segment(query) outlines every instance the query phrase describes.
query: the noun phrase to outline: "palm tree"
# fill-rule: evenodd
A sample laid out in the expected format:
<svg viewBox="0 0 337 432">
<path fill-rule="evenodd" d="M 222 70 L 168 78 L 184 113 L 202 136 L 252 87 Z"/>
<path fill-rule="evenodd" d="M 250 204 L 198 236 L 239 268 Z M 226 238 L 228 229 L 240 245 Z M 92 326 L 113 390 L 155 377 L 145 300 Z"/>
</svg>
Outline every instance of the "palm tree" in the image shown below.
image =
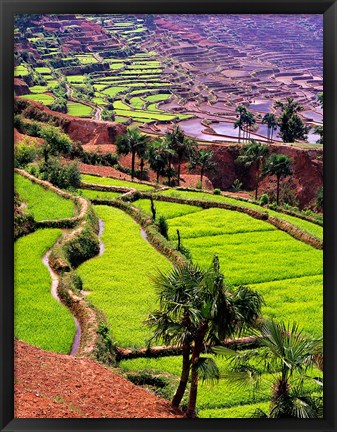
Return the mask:
<svg viewBox="0 0 337 432">
<path fill-rule="evenodd" d="M 268 135 L 267 139 L 271 142 L 273 141 L 273 133 L 277 128 L 277 121 L 275 115 L 272 113 L 267 113 L 263 118 L 262 120 L 262 124 L 267 124 L 268 128 Z"/>
<path fill-rule="evenodd" d="M 247 110 L 247 112 L 245 118 L 245 122 L 247 130 L 246 131 L 246 139 L 250 139 L 251 130 L 253 125 L 256 124 L 256 121 L 254 116 L 253 113 L 252 113 Z"/>
<path fill-rule="evenodd" d="M 197 167 L 200 167 L 200 175 L 201 189 L 202 187 L 202 183 L 205 170 L 214 170 L 216 165 L 214 161 L 212 161 L 213 154 L 213 150 L 207 150 L 199 149 L 191 153 L 191 159 L 189 169 L 193 169 Z"/>
<path fill-rule="evenodd" d="M 322 359 L 322 339 L 311 339 L 305 336 L 296 323 L 290 324 L 278 323 L 273 320 L 266 320 L 258 331 L 255 331 L 260 348 L 244 354 L 234 353 L 217 346 L 213 349 L 216 353 L 233 357 L 234 368 L 242 371 L 256 372 L 256 376 L 260 376 L 255 366 L 262 364 L 264 370 L 273 376 L 272 394 L 270 412 L 267 414 L 260 410 L 254 413 L 254 417 L 285 418 L 316 418 L 322 416 L 322 407 L 321 398 L 308 395 L 304 388 L 304 382 L 309 379 L 307 372 L 317 364 L 317 358 Z M 321 387 L 322 381 L 318 378 L 312 379 Z M 254 360 L 254 364 L 250 364 L 250 360 Z"/>
<path fill-rule="evenodd" d="M 277 154 L 272 154 L 265 164 L 263 171 L 264 175 L 273 176 L 271 175 L 276 175 L 277 181 L 277 197 L 276 202 L 278 206 L 279 204 L 280 181 L 281 177 L 286 177 L 292 174 L 291 159 L 287 155 Z"/>
<path fill-rule="evenodd" d="M 292 97 L 287 97 L 285 102 L 277 101 L 274 105 L 275 108 L 281 108 L 281 113 L 278 119 L 278 124 L 280 128 L 280 134 L 282 138 L 283 142 L 295 142 L 295 140 L 303 140 L 307 139 L 307 134 L 310 128 L 305 126 L 302 120 L 298 115 L 299 112 L 303 111 L 304 107 L 297 102 L 296 103 Z"/>
<path fill-rule="evenodd" d="M 131 153 L 132 157 L 132 164 L 131 177 L 133 181 L 135 172 L 135 156 L 138 155 L 141 159 L 141 170 L 143 169 L 145 152 L 148 144 L 149 138 L 145 135 L 142 134 L 138 128 L 129 128 L 125 134 L 119 135 L 116 142 L 117 148 L 117 153 L 126 155 Z"/>
<path fill-rule="evenodd" d="M 239 105 L 235 110 L 235 112 L 239 113 L 237 115 L 238 119 L 234 124 L 234 129 L 239 128 L 238 141 L 240 144 L 241 140 L 241 131 L 243 131 L 243 127 L 245 123 L 245 117 L 247 113 L 247 109 L 245 106 L 241 105 Z"/>
<path fill-rule="evenodd" d="M 265 159 L 269 152 L 268 146 L 262 143 L 252 140 L 251 141 L 243 146 L 240 151 L 240 156 L 236 160 L 237 162 L 242 164 L 247 167 L 249 167 L 253 164 L 257 165 L 256 166 L 256 180 L 255 197 L 256 201 L 258 197 L 258 190 L 259 182 L 261 171 L 265 162 Z"/>
<path fill-rule="evenodd" d="M 183 160 L 190 156 L 191 153 L 194 146 L 196 146 L 196 141 L 193 139 L 187 138 L 182 130 L 177 125 L 173 131 L 166 134 L 166 140 L 169 144 L 169 146 L 175 153 L 178 165 L 177 174 L 177 181 L 178 187 L 180 184 L 180 176 L 181 164 Z"/>
<path fill-rule="evenodd" d="M 167 175 L 167 169 L 169 165 L 169 158 L 172 158 L 174 154 L 173 150 L 169 148 L 168 144 L 165 140 L 161 141 L 159 140 L 155 140 L 150 143 L 147 156 L 149 164 L 151 168 L 156 172 L 157 177 L 156 178 L 158 184 L 159 180 L 159 177 Z"/>
<path fill-rule="evenodd" d="M 200 357 L 206 343 L 217 343 L 246 327 L 254 326 L 259 315 L 263 301 L 261 296 L 254 291 L 242 286 L 235 289 L 225 284 L 224 277 L 221 273 L 218 259 L 215 255 L 211 268 L 207 270 L 202 270 L 191 262 L 179 266 L 166 275 L 161 273 L 155 280 L 156 289 L 159 295 L 161 309 L 150 316 L 149 325 L 155 329 L 154 338 L 157 340 L 161 338 L 167 343 L 177 342 L 183 347 L 183 367 L 179 386 L 172 402 L 173 406 L 178 406 L 184 394 L 189 376 L 191 372 L 191 383 L 187 410 L 186 415 L 192 418 L 196 417 L 196 405 L 199 375 L 201 374 L 205 377 L 211 375 L 215 378 L 219 378 L 219 372 L 213 359 Z"/>
<path fill-rule="evenodd" d="M 175 267 L 168 275 L 160 272 L 153 278 L 154 285 L 158 296 L 160 309 L 151 314 L 146 322 L 155 331 L 149 342 L 153 341 L 161 341 L 168 345 L 173 344 L 182 347 L 182 370 L 179 385 L 172 401 L 173 407 L 178 407 L 184 395 L 189 377 L 191 364 L 190 360 L 191 346 L 195 329 L 195 317 L 197 313 L 193 305 L 195 288 L 200 282 L 204 276 L 205 272 L 195 265 L 189 262 Z"/>
</svg>

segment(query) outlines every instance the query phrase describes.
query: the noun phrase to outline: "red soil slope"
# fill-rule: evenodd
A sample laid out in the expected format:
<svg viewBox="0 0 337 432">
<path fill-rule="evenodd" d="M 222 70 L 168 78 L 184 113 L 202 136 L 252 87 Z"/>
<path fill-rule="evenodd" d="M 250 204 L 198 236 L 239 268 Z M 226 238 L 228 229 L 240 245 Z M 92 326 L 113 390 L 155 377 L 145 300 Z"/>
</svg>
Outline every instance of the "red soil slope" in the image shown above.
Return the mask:
<svg viewBox="0 0 337 432">
<path fill-rule="evenodd" d="M 183 417 L 180 413 L 171 409 L 169 402 L 156 396 L 137 386 L 93 360 L 51 353 L 29 345 L 20 341 L 15 341 L 15 418 L 176 418 Z"/>
</svg>

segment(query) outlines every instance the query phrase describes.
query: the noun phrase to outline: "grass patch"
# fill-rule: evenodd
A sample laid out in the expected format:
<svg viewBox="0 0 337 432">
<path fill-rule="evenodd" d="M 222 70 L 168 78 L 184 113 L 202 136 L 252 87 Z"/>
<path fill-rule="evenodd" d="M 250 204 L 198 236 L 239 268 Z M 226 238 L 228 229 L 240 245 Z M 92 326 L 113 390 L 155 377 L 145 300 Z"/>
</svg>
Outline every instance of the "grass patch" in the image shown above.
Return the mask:
<svg viewBox="0 0 337 432">
<path fill-rule="evenodd" d="M 68 353 L 71 347 L 75 331 L 74 321 L 68 309 L 56 301 L 51 294 L 51 280 L 49 272 L 41 260 L 44 255 L 52 246 L 61 234 L 61 230 L 55 229 L 43 229 L 19 239 L 15 242 L 15 272 L 14 276 L 15 286 L 15 336 L 19 339 L 43 349 L 60 353 Z"/>
<path fill-rule="evenodd" d="M 19 194 L 21 198 L 27 205 L 27 212 L 32 215 L 36 221 L 46 220 L 50 219 L 52 220 L 60 218 L 68 218 L 74 216 L 74 205 L 73 201 L 63 198 L 49 190 L 45 189 L 41 186 L 32 182 L 19 174 L 14 174 L 15 189 Z"/>
<path fill-rule="evenodd" d="M 85 65 L 88 64 L 96 63 L 98 62 L 94 56 L 89 54 L 84 54 L 86 55 L 78 55 L 74 56 L 80 61 L 80 63 Z"/>
<path fill-rule="evenodd" d="M 68 75 L 70 76 L 66 76 L 67 81 L 70 83 L 83 83 L 85 78 L 84 75 Z"/>
<path fill-rule="evenodd" d="M 128 87 L 120 86 L 114 86 L 116 87 L 111 87 L 102 91 L 102 93 L 103 93 L 109 96 L 114 97 L 119 93 L 120 93 L 128 89 Z"/>
<path fill-rule="evenodd" d="M 156 95 L 151 95 L 146 97 L 145 99 L 149 102 L 155 102 L 164 101 L 170 98 L 171 96 L 171 94 L 154 94 Z"/>
<path fill-rule="evenodd" d="M 245 214 L 236 211 L 212 208 L 199 212 L 198 215 L 191 214 L 172 219 L 169 228 L 175 231 L 178 227 L 185 238 L 197 238 L 205 236 L 211 236 L 227 234 L 231 235 L 239 233 L 251 233 L 255 231 L 275 231 L 276 229 L 272 225 L 260 220 L 255 219 Z M 174 239 L 174 233 L 170 232 L 170 233 Z"/>
<path fill-rule="evenodd" d="M 166 220 L 167 219 L 175 218 L 184 215 L 197 212 L 203 210 L 199 207 L 182 204 L 170 203 L 162 201 L 155 201 L 155 206 L 157 213 L 157 218 L 161 215 L 165 216 Z M 152 216 L 150 200 L 146 199 L 141 199 L 134 202 L 133 205 L 145 211 L 148 215 Z"/>
<path fill-rule="evenodd" d="M 82 189 L 78 191 L 79 195 L 85 197 L 83 198 L 92 199 L 114 199 L 120 196 L 122 194 L 118 192 L 110 192 L 98 191 L 83 189 Z"/>
<path fill-rule="evenodd" d="M 232 198 L 221 196 L 223 195 L 215 195 L 208 193 L 202 192 L 186 191 L 174 189 L 169 189 L 161 192 L 161 194 L 172 197 L 176 198 L 196 200 L 211 202 L 217 202 L 239 206 L 256 210 L 261 211 L 265 211 L 265 209 L 260 206 L 250 203 Z"/>
<path fill-rule="evenodd" d="M 33 86 L 29 88 L 32 93 L 42 93 L 48 91 L 48 86 L 44 86 L 37 85 Z"/>
<path fill-rule="evenodd" d="M 92 111 L 91 107 L 80 103 L 74 102 L 68 102 L 67 106 L 68 108 L 68 114 L 73 116 L 84 117 L 90 117 L 91 115 L 91 111 Z"/>
<path fill-rule="evenodd" d="M 292 224 L 306 232 L 320 239 L 323 239 L 323 227 L 305 220 L 289 215 L 278 212 L 271 210 L 267 210 L 269 215 L 288 222 Z"/>
<path fill-rule="evenodd" d="M 155 273 L 159 267 L 163 271 L 169 271 L 170 263 L 141 237 L 139 226 L 127 215 L 119 209 L 105 206 L 95 206 L 95 211 L 105 224 L 102 238 L 105 248 L 104 254 L 81 265 L 78 271 L 83 281 L 83 289 L 92 292 L 87 298 L 96 306 L 103 311 L 108 321 L 114 339 L 122 346 L 144 346 L 150 333 L 143 323 L 149 312 L 154 309 L 156 302 L 156 295 L 154 289 L 149 281 L 149 275 Z"/>
<path fill-rule="evenodd" d="M 41 103 L 45 105 L 49 105 L 53 103 L 54 98 L 47 94 L 39 93 L 37 94 L 31 94 L 20 96 L 23 98 L 35 101 Z"/>
<path fill-rule="evenodd" d="M 51 69 L 48 67 L 37 67 L 36 66 L 35 71 L 43 75 L 50 75 L 51 73 Z"/>
<path fill-rule="evenodd" d="M 276 281 L 250 285 L 252 288 L 257 290 L 264 297 L 266 304 L 263 309 L 263 315 L 281 320 L 297 321 L 306 333 L 314 337 L 321 337 L 323 330 L 323 282 L 322 275 L 317 275 L 291 279 L 280 280 Z"/>
<path fill-rule="evenodd" d="M 198 392 L 197 407 L 200 412 L 202 417 L 224 417 L 224 409 L 232 409 L 232 411 L 228 411 L 228 417 L 235 416 L 235 410 L 238 409 L 238 415 L 235 417 L 245 417 L 250 411 L 249 406 L 255 410 L 254 404 L 263 404 L 262 407 L 268 406 L 270 398 L 273 378 L 272 374 L 263 373 L 259 391 L 254 395 L 249 386 L 236 386 L 226 377 L 230 376 L 231 368 L 229 360 L 219 357 L 214 357 L 219 368 L 221 379 L 213 385 L 206 383 L 199 382 Z M 177 377 L 180 376 L 182 359 L 179 355 L 174 357 L 150 358 L 143 358 L 128 360 L 120 362 L 120 367 L 127 372 L 142 371 L 148 373 L 158 374 L 167 373 Z M 311 384 L 307 384 L 306 389 L 312 391 L 315 387 Z M 318 371 L 314 371 L 317 377 L 323 375 Z M 241 405 L 247 409 L 241 409 Z"/>
<path fill-rule="evenodd" d="M 14 77 L 21 77 L 29 75 L 29 72 L 25 65 L 18 65 L 20 66 L 16 66 L 14 70 Z"/>
<path fill-rule="evenodd" d="M 153 189 L 153 187 L 148 185 L 134 182 L 116 179 L 112 178 L 105 177 L 91 176 L 93 175 L 82 174 L 80 179 L 84 182 L 94 184 L 113 186 L 117 186 L 133 188 L 139 190 L 144 191 Z"/>
</svg>

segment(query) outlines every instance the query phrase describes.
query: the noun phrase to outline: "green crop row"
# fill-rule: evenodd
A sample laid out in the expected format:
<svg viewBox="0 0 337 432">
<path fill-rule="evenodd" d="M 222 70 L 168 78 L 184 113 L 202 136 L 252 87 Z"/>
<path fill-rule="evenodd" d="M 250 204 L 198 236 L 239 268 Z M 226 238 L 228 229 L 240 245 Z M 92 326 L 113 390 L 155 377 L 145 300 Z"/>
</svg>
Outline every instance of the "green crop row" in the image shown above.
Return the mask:
<svg viewBox="0 0 337 432">
<path fill-rule="evenodd" d="M 23 201 L 27 206 L 27 212 L 32 215 L 36 221 L 47 220 L 53 220 L 61 218 L 68 218 L 74 216 L 74 203 L 70 200 L 68 200 L 39 185 L 32 182 L 19 174 L 14 174 L 14 179 L 15 189 Z"/>
<path fill-rule="evenodd" d="M 113 207 L 101 206 L 95 206 L 95 211 L 104 224 L 102 239 L 105 249 L 103 254 L 86 262 L 79 267 L 78 272 L 83 282 L 83 289 L 90 292 L 88 299 L 105 314 L 114 339 L 122 346 L 144 346 L 150 335 L 149 331 L 142 322 L 147 318 L 148 313 L 155 307 L 156 299 L 154 288 L 149 282 L 149 275 L 155 273 L 159 267 L 163 271 L 169 270 L 170 266 L 168 261 L 142 238 L 139 227 L 131 218 L 122 211 Z"/>
<path fill-rule="evenodd" d="M 54 98 L 51 96 L 47 94 L 41 93 L 37 93 L 39 94 L 29 94 L 21 96 L 23 98 L 35 101 L 41 103 L 45 105 L 49 105 L 53 103 Z"/>
<path fill-rule="evenodd" d="M 77 102 L 68 102 L 67 106 L 68 108 L 68 114 L 73 116 L 84 117 L 90 117 L 91 115 L 92 110 L 91 107 Z"/>
<path fill-rule="evenodd" d="M 20 66 L 16 66 L 14 70 L 14 77 L 21 77 L 29 75 L 29 72 L 27 68 L 23 65 L 18 65 Z"/>
<path fill-rule="evenodd" d="M 160 193 L 163 195 L 183 199 L 187 199 L 211 202 L 221 202 L 260 211 L 265 211 L 271 216 L 273 216 L 290 223 L 312 235 L 313 235 L 321 239 L 323 238 L 323 228 L 318 225 L 299 218 L 264 208 L 258 205 L 222 195 L 213 195 L 209 193 L 202 192 L 186 191 L 174 189 L 169 189 Z"/>
<path fill-rule="evenodd" d="M 74 321 L 68 309 L 51 296 L 51 278 L 48 270 L 42 262 L 42 258 L 61 234 L 61 230 L 55 229 L 43 229 L 18 239 L 15 244 L 15 272 L 14 276 L 15 286 L 15 321 L 14 325 L 16 338 L 43 349 L 61 353 L 69 353 L 75 332 L 75 326 Z"/>
<path fill-rule="evenodd" d="M 77 194 L 84 197 L 84 198 L 91 199 L 105 199 L 103 200 L 110 199 L 114 199 L 121 195 L 121 193 L 117 192 L 93 191 L 95 190 L 93 190 L 82 189 L 77 191 Z"/>
<path fill-rule="evenodd" d="M 171 203 L 166 202 L 162 201 L 155 201 L 154 203 L 156 211 L 158 217 L 162 215 L 167 219 L 175 218 L 183 215 L 198 212 L 202 210 L 200 207 L 183 204 Z M 141 199 L 133 202 L 133 206 L 142 209 L 146 213 L 151 216 L 152 216 L 150 200 L 146 199 Z"/>
<path fill-rule="evenodd" d="M 273 374 L 262 373 L 261 383 L 255 394 L 252 390 L 252 386 L 235 383 L 230 380 L 231 372 L 231 365 L 229 360 L 219 357 L 214 357 L 220 372 L 220 380 L 216 383 L 212 384 L 200 381 L 198 391 L 197 407 L 202 417 L 223 417 L 224 410 L 228 408 L 228 413 L 226 417 L 238 417 L 251 416 L 257 407 L 262 407 L 267 410 L 270 399 L 273 380 Z M 120 361 L 120 366 L 125 372 L 140 373 L 138 372 L 148 373 L 156 375 L 168 374 L 178 379 L 181 372 L 181 366 L 182 360 L 180 356 L 174 357 L 148 358 L 142 358 Z M 306 390 L 310 392 L 315 390 L 315 384 L 308 382 L 305 386 Z M 322 376 L 321 372 L 316 370 L 308 374 L 312 376 Z M 239 409 L 236 416 L 235 409 Z"/>
<path fill-rule="evenodd" d="M 84 182 L 92 184 L 106 185 L 111 186 L 117 186 L 133 188 L 138 190 L 145 191 L 152 190 L 153 188 L 152 186 L 135 182 L 133 182 L 111 178 L 105 177 L 101 177 L 84 174 L 81 175 L 81 180 Z"/>
</svg>

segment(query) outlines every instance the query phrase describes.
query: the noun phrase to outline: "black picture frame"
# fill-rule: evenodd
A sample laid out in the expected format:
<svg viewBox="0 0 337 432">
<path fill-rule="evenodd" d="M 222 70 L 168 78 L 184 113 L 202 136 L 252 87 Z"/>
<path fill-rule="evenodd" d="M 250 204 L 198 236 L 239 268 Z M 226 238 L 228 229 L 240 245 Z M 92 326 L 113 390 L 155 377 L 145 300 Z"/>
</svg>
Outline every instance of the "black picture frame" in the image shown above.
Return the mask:
<svg viewBox="0 0 337 432">
<path fill-rule="evenodd" d="M 337 172 L 336 157 L 337 131 L 337 0 L 212 0 L 208 2 L 200 0 L 167 0 L 160 2 L 153 0 L 140 1 L 130 0 L 119 1 L 109 0 L 90 1 L 86 0 L 30 1 L 0 0 L 1 32 L 1 136 L 1 180 L 0 184 L 1 210 L 0 250 L 1 266 L 0 317 L 1 321 L 0 366 L 1 385 L 0 402 L 0 431 L 7 431 L 118 431 L 174 431 L 203 430 L 250 431 L 293 431 L 297 430 L 316 431 L 336 431 L 336 390 L 337 386 L 336 371 L 336 349 L 337 345 L 336 330 L 336 268 Z M 13 138 L 13 16 L 18 13 L 76 13 L 241 13 L 306 14 L 311 13 L 324 14 L 324 197 L 324 370 L 325 374 L 324 395 L 324 419 L 314 420 L 200 419 L 196 420 L 174 419 L 37 419 L 14 419 L 14 349 L 13 344 L 14 338 L 13 251 Z"/>
</svg>

